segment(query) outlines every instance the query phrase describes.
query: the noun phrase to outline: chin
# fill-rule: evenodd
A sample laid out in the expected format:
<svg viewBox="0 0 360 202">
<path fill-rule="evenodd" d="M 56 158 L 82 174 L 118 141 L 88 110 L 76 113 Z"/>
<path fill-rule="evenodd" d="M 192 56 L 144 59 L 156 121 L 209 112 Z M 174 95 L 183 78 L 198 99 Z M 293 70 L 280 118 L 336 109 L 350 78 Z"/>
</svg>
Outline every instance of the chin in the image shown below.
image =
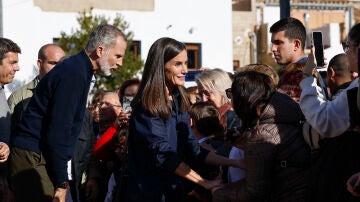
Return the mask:
<svg viewBox="0 0 360 202">
<path fill-rule="evenodd" d="M 109 69 L 102 69 L 101 71 L 102 75 L 106 76 L 110 76 L 111 74 L 111 70 Z"/>
</svg>

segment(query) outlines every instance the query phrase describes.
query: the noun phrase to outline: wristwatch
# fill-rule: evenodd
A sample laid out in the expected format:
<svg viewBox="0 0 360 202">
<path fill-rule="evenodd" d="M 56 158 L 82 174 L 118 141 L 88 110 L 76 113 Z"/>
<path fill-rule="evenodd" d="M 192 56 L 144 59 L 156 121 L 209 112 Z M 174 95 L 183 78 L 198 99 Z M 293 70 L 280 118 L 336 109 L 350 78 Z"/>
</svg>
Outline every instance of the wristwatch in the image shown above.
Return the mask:
<svg viewBox="0 0 360 202">
<path fill-rule="evenodd" d="M 68 185 L 69 187 L 69 183 L 70 182 L 66 181 L 64 182 L 63 182 L 59 184 L 58 184 L 54 187 L 57 188 L 67 189 Z"/>
</svg>

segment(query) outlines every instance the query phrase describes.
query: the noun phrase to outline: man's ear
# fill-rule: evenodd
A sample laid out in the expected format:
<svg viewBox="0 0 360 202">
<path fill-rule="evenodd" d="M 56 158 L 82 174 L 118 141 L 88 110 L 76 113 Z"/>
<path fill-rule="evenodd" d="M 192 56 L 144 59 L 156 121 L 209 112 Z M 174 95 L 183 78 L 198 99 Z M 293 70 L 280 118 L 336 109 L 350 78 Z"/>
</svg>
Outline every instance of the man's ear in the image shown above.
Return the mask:
<svg viewBox="0 0 360 202">
<path fill-rule="evenodd" d="M 332 79 L 334 79 L 336 75 L 336 73 L 332 67 L 327 68 L 329 69 L 328 74 L 329 74 L 329 78 Z"/>
<path fill-rule="evenodd" d="M 97 46 L 96 51 L 97 56 L 100 57 L 104 54 L 104 50 L 105 51 L 103 46 L 99 45 L 101 46 Z"/>
<path fill-rule="evenodd" d="M 37 59 L 37 66 L 40 71 L 40 69 L 42 61 L 41 59 Z"/>
<path fill-rule="evenodd" d="M 300 49 L 301 50 L 302 49 L 302 45 L 300 40 L 298 39 L 294 39 L 293 42 L 295 46 L 293 47 L 297 48 L 294 50 Z"/>
</svg>

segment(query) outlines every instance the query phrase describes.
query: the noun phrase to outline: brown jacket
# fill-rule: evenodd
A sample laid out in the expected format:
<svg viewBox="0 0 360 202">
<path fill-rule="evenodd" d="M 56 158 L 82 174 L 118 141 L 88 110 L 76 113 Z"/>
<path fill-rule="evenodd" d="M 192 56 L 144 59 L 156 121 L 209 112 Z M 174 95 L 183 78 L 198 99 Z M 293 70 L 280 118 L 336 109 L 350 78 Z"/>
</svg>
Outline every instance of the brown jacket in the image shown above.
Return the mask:
<svg viewBox="0 0 360 202">
<path fill-rule="evenodd" d="M 245 146 L 246 178 L 241 182 L 227 186 L 214 192 L 213 201 L 291 201 L 305 201 L 307 185 L 309 173 L 310 150 L 303 138 L 301 131 L 301 124 L 303 120 L 303 116 L 298 104 L 287 95 L 283 93 L 277 92 L 271 98 L 269 103 L 261 114 L 258 125 L 256 129 L 249 129 L 248 136 L 246 137 Z"/>
</svg>

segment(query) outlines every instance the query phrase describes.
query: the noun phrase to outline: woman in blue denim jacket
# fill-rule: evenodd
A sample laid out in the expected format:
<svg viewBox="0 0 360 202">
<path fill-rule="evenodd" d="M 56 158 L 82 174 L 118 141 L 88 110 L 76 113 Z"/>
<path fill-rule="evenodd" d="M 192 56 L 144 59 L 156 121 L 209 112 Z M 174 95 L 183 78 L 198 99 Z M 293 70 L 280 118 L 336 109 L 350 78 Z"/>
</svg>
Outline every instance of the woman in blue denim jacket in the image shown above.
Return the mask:
<svg viewBox="0 0 360 202">
<path fill-rule="evenodd" d="M 130 120 L 128 143 L 128 166 L 130 174 L 128 181 L 128 192 L 127 201 L 177 201 L 181 200 L 175 193 L 178 188 L 179 176 L 189 180 L 207 189 L 210 189 L 220 184 L 220 180 L 215 180 L 211 181 L 204 179 L 187 165 L 193 161 L 204 161 L 211 164 L 221 164 L 230 165 L 241 167 L 240 162 L 221 157 L 212 152 L 201 150 L 189 125 L 190 121 L 189 116 L 187 111 L 189 103 L 183 87 L 185 82 L 185 76 L 187 72 L 187 53 L 185 45 L 182 43 L 170 38 L 160 38 L 150 48 L 138 92 L 132 103 L 132 114 Z"/>
</svg>

